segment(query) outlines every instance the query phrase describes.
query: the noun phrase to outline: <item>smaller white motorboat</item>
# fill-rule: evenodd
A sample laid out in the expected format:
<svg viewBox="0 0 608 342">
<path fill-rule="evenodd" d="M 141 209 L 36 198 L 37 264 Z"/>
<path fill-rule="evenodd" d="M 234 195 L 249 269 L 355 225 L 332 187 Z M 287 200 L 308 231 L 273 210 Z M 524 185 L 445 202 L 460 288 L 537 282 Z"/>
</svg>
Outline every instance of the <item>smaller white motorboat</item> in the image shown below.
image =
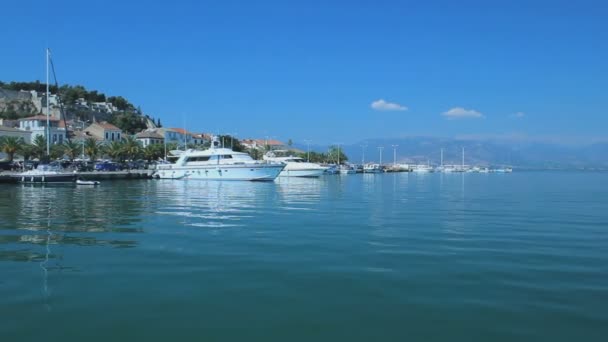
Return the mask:
<svg viewBox="0 0 608 342">
<path fill-rule="evenodd" d="M 77 179 L 76 182 L 77 185 L 93 185 L 91 186 L 99 185 L 100 183 L 99 181 L 95 181 L 85 180 Z"/>
</svg>

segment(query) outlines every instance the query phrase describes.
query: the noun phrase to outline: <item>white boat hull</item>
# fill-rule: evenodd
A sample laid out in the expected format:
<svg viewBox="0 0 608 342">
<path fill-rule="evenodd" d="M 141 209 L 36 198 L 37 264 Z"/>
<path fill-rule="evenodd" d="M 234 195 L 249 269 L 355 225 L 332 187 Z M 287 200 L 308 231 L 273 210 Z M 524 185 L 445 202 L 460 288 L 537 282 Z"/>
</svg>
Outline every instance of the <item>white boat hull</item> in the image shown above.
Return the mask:
<svg viewBox="0 0 608 342">
<path fill-rule="evenodd" d="M 228 165 L 206 166 L 163 167 L 155 172 L 154 177 L 162 179 L 202 180 L 224 180 L 247 181 L 271 181 L 275 179 L 284 167 L 284 165 L 234 165 L 226 164 Z"/>
<path fill-rule="evenodd" d="M 284 169 L 284 170 L 280 172 L 279 177 L 319 177 L 324 174 L 325 169 L 315 169 L 293 170 L 288 170 Z"/>
<path fill-rule="evenodd" d="M 73 183 L 76 178 L 75 174 L 66 173 L 64 174 L 50 174 L 28 175 L 16 175 L 17 181 L 21 183 Z"/>
</svg>

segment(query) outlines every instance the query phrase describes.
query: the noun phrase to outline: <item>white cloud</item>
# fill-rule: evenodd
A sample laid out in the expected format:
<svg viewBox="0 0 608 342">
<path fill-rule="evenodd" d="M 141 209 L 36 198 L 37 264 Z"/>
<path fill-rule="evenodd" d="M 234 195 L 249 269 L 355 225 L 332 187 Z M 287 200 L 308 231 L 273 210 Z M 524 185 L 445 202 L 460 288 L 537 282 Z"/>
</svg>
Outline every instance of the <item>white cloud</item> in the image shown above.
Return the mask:
<svg viewBox="0 0 608 342">
<path fill-rule="evenodd" d="M 397 103 L 392 102 L 388 102 L 382 99 L 378 99 L 380 100 L 373 101 L 371 104 L 371 108 L 377 111 L 404 111 L 408 110 L 408 108 Z"/>
<path fill-rule="evenodd" d="M 448 119 L 453 119 L 476 118 L 483 118 L 484 116 L 483 114 L 477 111 L 472 109 L 468 110 L 461 107 L 455 107 L 441 114 Z"/>
<path fill-rule="evenodd" d="M 510 115 L 513 118 L 521 118 L 525 117 L 525 113 L 523 112 L 517 112 Z"/>
</svg>

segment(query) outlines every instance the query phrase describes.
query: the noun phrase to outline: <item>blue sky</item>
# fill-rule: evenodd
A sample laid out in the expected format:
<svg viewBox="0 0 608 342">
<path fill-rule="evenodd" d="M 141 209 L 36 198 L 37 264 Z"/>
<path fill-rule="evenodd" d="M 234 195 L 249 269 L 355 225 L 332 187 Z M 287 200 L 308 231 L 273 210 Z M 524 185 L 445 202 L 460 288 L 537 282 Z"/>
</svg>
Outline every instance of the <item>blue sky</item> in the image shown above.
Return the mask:
<svg viewBox="0 0 608 342">
<path fill-rule="evenodd" d="M 0 51 L 0 77 L 1 81 L 44 79 L 44 47 L 52 48 L 60 83 L 82 84 L 112 95 L 122 95 L 154 117 L 160 117 L 165 126 L 185 127 L 194 131 L 237 133 L 239 137 L 271 137 L 301 141 L 307 138 L 318 143 L 351 143 L 367 138 L 419 135 L 448 136 L 521 136 L 572 139 L 594 139 L 606 137 L 608 98 L 608 3 L 603 1 L 281 1 L 173 1 L 162 4 L 107 0 L 95 2 L 67 1 L 14 1 L 3 4 L 3 42 Z"/>
</svg>

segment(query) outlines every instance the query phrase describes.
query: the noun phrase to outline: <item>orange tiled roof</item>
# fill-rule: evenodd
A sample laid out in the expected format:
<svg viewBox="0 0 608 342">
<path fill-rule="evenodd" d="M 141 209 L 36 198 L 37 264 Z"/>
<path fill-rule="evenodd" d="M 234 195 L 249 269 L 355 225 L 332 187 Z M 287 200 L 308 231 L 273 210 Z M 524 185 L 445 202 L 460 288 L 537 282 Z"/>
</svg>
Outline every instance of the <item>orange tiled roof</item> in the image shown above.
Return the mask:
<svg viewBox="0 0 608 342">
<path fill-rule="evenodd" d="M 188 135 L 192 135 L 192 133 L 185 130 L 186 129 L 180 128 L 167 128 L 167 130 L 173 131 L 181 134 Z"/>
<path fill-rule="evenodd" d="M 259 145 L 266 145 L 266 144 L 270 146 L 283 146 L 286 145 L 282 142 L 277 140 L 271 139 L 267 140 L 263 139 L 256 139 L 255 142 Z"/>
</svg>

